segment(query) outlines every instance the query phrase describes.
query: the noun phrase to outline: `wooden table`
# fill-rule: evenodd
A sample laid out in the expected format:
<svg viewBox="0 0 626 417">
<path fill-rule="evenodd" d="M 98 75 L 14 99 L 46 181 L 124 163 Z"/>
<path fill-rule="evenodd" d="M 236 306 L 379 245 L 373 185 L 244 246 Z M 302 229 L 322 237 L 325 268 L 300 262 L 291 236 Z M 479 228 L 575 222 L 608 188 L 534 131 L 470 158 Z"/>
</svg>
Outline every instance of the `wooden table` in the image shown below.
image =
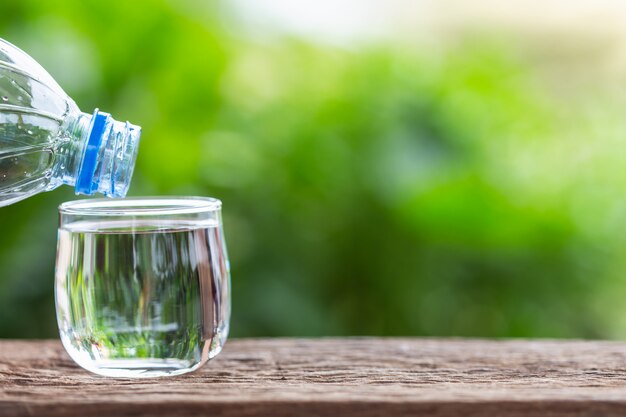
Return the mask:
<svg viewBox="0 0 626 417">
<path fill-rule="evenodd" d="M 451 416 L 611 416 L 626 415 L 626 343 L 573 341 L 496 341 L 453 339 L 376 338 L 348 338 L 344 339 L 250 339 L 230 340 L 221 354 L 198 372 L 184 376 L 161 379 L 110 379 L 92 375 L 74 365 L 57 341 L 0 341 L 0 416 L 146 416 L 150 415 L 199 416 L 390 416 L 398 415 Z"/>
</svg>

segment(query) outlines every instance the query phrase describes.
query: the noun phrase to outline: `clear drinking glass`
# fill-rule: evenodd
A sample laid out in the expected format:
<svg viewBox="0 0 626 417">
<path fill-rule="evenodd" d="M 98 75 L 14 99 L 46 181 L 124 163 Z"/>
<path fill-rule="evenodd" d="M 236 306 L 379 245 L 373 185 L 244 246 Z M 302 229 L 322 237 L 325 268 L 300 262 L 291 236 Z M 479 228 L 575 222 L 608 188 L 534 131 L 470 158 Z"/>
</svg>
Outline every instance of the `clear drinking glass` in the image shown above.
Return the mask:
<svg viewBox="0 0 626 417">
<path fill-rule="evenodd" d="M 156 198 L 101 199 L 81 200 L 64 203 L 59 207 L 60 215 L 55 288 L 57 317 L 61 339 L 65 348 L 74 361 L 84 368 L 98 374 L 116 377 L 147 377 L 182 374 L 197 369 L 220 352 L 228 334 L 230 310 L 230 276 L 221 218 L 221 202 L 215 199 L 196 197 Z"/>
</svg>

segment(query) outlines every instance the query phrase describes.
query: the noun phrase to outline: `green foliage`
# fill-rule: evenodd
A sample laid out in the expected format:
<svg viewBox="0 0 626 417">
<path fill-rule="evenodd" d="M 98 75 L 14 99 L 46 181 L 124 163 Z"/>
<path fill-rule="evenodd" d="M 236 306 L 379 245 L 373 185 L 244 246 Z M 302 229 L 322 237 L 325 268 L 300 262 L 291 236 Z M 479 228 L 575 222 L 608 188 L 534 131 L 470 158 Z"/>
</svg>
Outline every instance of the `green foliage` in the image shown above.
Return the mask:
<svg viewBox="0 0 626 417">
<path fill-rule="evenodd" d="M 222 199 L 233 277 L 233 334 L 237 336 L 374 334 L 379 335 L 428 335 L 614 337 L 625 334 L 620 313 L 610 302 L 624 289 L 619 277 L 622 220 L 617 192 L 626 182 L 618 170 L 620 157 L 610 154 L 612 135 L 593 145 L 598 156 L 580 170 L 582 144 L 593 133 L 596 120 L 564 114 L 537 80 L 529 63 L 488 40 L 458 45 L 444 51 L 410 51 L 387 47 L 348 51 L 287 39 L 260 42 L 229 32 L 210 7 L 174 2 L 123 2 L 69 1 L 45 3 L 33 0 L 0 3 L 0 29 L 4 37 L 29 52 L 47 68 L 85 112 L 97 107 L 143 126 L 143 136 L 131 195 L 207 195 Z M 0 335 L 10 337 L 54 336 L 53 276 L 57 203 L 74 198 L 71 189 L 59 189 L 0 210 Z M 597 194 L 596 179 L 608 185 L 608 192 Z M 623 123 L 609 119 L 618 133 Z M 598 227 L 597 216 L 610 219 Z"/>
</svg>

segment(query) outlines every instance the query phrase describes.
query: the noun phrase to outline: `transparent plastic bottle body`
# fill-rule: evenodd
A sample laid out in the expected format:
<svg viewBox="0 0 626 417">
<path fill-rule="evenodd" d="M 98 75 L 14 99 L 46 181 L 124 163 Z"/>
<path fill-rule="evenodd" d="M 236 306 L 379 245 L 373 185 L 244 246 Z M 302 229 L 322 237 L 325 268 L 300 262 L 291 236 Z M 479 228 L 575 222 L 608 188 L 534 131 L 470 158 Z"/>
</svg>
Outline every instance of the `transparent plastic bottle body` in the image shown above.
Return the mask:
<svg viewBox="0 0 626 417">
<path fill-rule="evenodd" d="M 97 192 L 114 197 L 122 197 L 126 194 L 132 175 L 141 129 L 133 125 L 114 121 L 108 114 L 96 111 L 92 114 L 83 113 L 73 101 L 41 66 L 24 52 L 0 38 L 0 207 L 23 199 L 40 192 L 52 190 L 63 184 L 74 186 L 77 194 L 89 195 Z"/>
</svg>

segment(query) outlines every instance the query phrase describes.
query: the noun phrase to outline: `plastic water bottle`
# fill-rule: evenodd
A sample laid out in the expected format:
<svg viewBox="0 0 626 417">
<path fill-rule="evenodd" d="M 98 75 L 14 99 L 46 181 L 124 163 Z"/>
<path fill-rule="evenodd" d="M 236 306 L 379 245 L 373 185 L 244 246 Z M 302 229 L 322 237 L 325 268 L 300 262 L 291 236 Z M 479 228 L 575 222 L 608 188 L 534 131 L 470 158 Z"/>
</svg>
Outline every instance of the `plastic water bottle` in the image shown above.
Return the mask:
<svg viewBox="0 0 626 417">
<path fill-rule="evenodd" d="M 139 126 L 115 121 L 109 114 L 101 112 L 97 109 L 91 114 L 81 112 L 75 103 L 37 62 L 17 47 L 0 38 L 0 207 L 26 198 L 37 193 L 54 189 L 63 184 L 74 186 L 77 194 L 91 195 L 97 192 L 112 197 L 124 197 L 128 189 L 134 168 L 141 130 Z"/>
</svg>

